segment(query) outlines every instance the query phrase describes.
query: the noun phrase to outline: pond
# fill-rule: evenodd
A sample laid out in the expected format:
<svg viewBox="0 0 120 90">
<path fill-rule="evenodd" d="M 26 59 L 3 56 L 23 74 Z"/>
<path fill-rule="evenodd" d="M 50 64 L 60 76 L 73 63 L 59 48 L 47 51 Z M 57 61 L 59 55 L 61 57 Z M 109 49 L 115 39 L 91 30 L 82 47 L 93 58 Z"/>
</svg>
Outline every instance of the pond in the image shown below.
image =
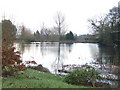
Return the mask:
<svg viewBox="0 0 120 90">
<path fill-rule="evenodd" d="M 28 61 L 33 60 L 37 62 L 38 64 L 42 64 L 45 67 L 49 69 L 51 73 L 58 73 L 57 70 L 62 68 L 62 66 L 66 65 L 71 66 L 71 65 L 75 66 L 84 65 L 90 65 L 94 67 L 100 72 L 103 77 L 107 78 L 107 79 L 100 81 L 103 82 L 108 83 L 112 85 L 114 85 L 114 87 L 119 87 L 120 85 L 120 51 L 120 47 L 113 47 L 115 48 L 107 47 L 101 47 L 97 44 L 87 43 L 71 43 L 67 44 L 63 43 L 64 44 L 57 42 L 31 42 L 33 43 L 28 43 L 24 44 L 16 43 L 15 44 L 16 49 L 20 51 L 21 52 L 21 56 L 23 61 Z"/>
</svg>

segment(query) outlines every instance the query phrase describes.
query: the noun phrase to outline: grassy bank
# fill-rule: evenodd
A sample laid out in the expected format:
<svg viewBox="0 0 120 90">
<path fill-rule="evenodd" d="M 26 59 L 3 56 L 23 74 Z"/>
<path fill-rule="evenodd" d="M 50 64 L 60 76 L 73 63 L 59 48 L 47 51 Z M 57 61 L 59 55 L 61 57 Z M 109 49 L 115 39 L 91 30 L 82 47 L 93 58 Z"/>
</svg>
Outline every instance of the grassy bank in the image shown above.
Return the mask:
<svg viewBox="0 0 120 90">
<path fill-rule="evenodd" d="M 2 83 L 3 88 L 87 88 L 83 86 L 81 86 L 71 85 L 64 82 L 63 83 L 63 79 L 62 77 L 53 75 L 49 73 L 39 72 L 31 69 L 27 69 L 27 70 L 22 72 L 22 73 L 15 77 L 3 78 Z"/>
</svg>

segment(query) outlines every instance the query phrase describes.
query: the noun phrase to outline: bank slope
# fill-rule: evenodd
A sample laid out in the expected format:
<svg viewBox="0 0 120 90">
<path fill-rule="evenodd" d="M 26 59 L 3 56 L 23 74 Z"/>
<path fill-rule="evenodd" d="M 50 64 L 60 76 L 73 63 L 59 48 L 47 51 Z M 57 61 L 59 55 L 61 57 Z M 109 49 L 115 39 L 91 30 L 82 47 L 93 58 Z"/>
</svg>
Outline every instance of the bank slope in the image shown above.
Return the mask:
<svg viewBox="0 0 120 90">
<path fill-rule="evenodd" d="M 30 69 L 26 69 L 28 70 L 24 71 L 19 75 L 15 77 L 3 78 L 2 83 L 2 87 L 5 88 L 87 88 L 83 86 L 81 86 L 71 85 L 64 82 L 63 83 L 63 78 L 59 76 L 55 76 L 55 75 L 48 73 L 40 72 Z"/>
</svg>

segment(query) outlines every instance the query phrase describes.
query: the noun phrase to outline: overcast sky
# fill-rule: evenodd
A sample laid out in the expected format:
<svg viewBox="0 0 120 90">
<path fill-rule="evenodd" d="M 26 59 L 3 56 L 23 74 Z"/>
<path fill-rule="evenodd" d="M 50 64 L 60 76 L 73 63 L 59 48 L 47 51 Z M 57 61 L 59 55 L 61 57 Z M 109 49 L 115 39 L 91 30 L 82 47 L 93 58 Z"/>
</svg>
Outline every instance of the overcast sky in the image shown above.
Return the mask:
<svg viewBox="0 0 120 90">
<path fill-rule="evenodd" d="M 100 16 L 107 13 L 112 7 L 117 6 L 117 5 L 120 0 L 0 0 L 0 18 L 1 20 L 3 15 L 4 16 L 5 15 L 7 19 L 11 19 L 16 25 L 20 25 L 23 24 L 27 27 L 31 29 L 33 31 L 40 30 L 43 22 L 44 22 L 46 27 L 51 27 L 55 26 L 55 22 L 54 19 L 57 13 L 58 12 L 62 12 L 65 17 L 66 21 L 66 25 L 68 25 L 68 30 L 70 30 L 75 33 L 80 34 L 84 34 L 89 33 L 88 22 L 87 20 L 94 17 Z"/>
</svg>

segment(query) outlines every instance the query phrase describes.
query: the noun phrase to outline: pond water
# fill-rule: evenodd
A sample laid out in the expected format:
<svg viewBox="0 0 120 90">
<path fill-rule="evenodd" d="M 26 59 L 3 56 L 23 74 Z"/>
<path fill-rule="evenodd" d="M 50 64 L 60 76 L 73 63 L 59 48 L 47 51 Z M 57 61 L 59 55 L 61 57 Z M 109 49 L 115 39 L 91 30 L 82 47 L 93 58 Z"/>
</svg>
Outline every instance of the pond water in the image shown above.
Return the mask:
<svg viewBox="0 0 120 90">
<path fill-rule="evenodd" d="M 104 80 L 100 82 L 105 82 L 115 86 L 118 87 L 120 86 L 120 51 L 120 47 L 110 48 L 112 47 L 100 47 L 98 44 L 86 43 L 61 44 L 58 42 L 31 42 L 33 43 L 25 44 L 15 43 L 15 47 L 21 52 L 21 56 L 23 61 L 28 61 L 33 60 L 37 62 L 38 64 L 42 64 L 45 67 L 49 69 L 51 73 L 56 73 L 56 70 L 61 69 L 63 65 L 85 65 L 85 64 L 93 66 L 98 69 L 98 70 L 105 78 L 108 74 L 108 77 L 114 79 L 112 80 Z"/>
</svg>

